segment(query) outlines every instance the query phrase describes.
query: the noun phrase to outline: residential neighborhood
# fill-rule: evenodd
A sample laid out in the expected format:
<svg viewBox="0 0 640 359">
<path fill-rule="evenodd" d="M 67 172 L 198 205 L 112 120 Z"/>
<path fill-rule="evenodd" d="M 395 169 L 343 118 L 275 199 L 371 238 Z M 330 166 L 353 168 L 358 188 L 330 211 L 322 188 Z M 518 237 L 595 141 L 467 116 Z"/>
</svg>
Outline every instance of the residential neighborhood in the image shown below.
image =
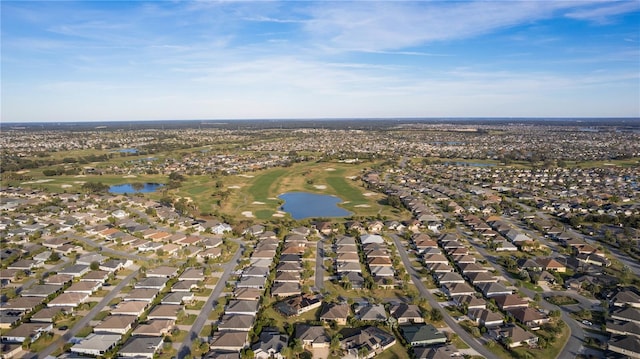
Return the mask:
<svg viewBox="0 0 640 359">
<path fill-rule="evenodd" d="M 106 131 L 10 130 L 1 137 L 5 162 L 0 190 L 1 279 L 0 334 L 3 358 L 376 358 L 530 358 L 611 358 L 640 357 L 640 252 L 638 247 L 640 210 L 638 133 L 621 127 L 585 131 L 582 126 L 482 124 L 474 125 L 411 123 L 390 126 L 373 123 L 370 130 L 326 127 L 210 129 Z M 349 216 L 318 215 L 299 219 L 285 209 L 279 195 L 287 191 L 311 192 L 343 198 L 339 205 L 351 211 Z M 123 193 L 112 192 L 122 182 L 131 187 Z M 158 190 L 143 191 L 150 182 L 160 186 Z M 301 206 L 316 209 L 322 206 L 309 201 Z M 564 137 L 572 146 L 552 141 Z"/>
</svg>

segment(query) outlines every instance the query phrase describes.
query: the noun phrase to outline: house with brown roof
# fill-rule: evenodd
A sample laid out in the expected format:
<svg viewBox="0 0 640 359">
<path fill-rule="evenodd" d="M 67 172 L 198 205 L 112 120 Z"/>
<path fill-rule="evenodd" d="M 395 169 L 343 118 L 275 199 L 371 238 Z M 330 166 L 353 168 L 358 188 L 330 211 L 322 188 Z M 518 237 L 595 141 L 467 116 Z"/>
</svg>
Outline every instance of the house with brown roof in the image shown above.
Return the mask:
<svg viewBox="0 0 640 359">
<path fill-rule="evenodd" d="M 447 284 L 441 285 L 441 289 L 445 295 L 446 295 L 450 298 L 457 296 L 468 295 L 474 295 L 475 291 L 471 286 L 466 283 L 451 283 Z"/>
<path fill-rule="evenodd" d="M 59 295 L 47 303 L 47 307 L 70 307 L 74 308 L 85 302 L 89 299 L 90 295 L 86 293 L 68 293 L 66 292 Z"/>
<path fill-rule="evenodd" d="M 225 350 L 230 351 L 239 352 L 245 347 L 249 345 L 248 338 L 248 331 L 226 331 L 219 331 L 215 332 L 212 339 L 210 344 L 210 348 L 214 350 Z"/>
<path fill-rule="evenodd" d="M 325 303 L 321 311 L 320 320 L 325 322 L 329 322 L 333 321 L 339 325 L 346 325 L 348 317 L 350 314 L 350 308 L 348 304 L 344 303 L 340 304 L 332 303 Z"/>
<path fill-rule="evenodd" d="M 117 304 L 115 308 L 111 310 L 111 315 L 129 315 L 138 317 L 144 312 L 148 305 L 149 304 L 145 302 L 131 301 L 124 301 Z"/>
<path fill-rule="evenodd" d="M 532 330 L 536 330 L 540 329 L 541 325 L 549 322 L 550 318 L 542 313 L 536 309 L 529 307 L 523 307 L 510 309 L 507 312 L 511 314 L 518 322 L 526 326 Z"/>
<path fill-rule="evenodd" d="M 550 272 L 553 271 L 561 273 L 565 273 L 567 269 L 565 265 L 553 258 L 537 258 L 536 261 L 541 267 L 542 269 Z"/>
<path fill-rule="evenodd" d="M 167 319 L 151 319 L 144 323 L 139 324 L 132 333 L 133 336 L 148 336 L 163 337 L 169 334 L 175 326 L 175 320 Z"/>
<path fill-rule="evenodd" d="M 497 327 L 503 324 L 504 322 L 503 316 L 499 313 L 486 309 L 469 309 L 467 316 L 476 323 L 487 328 Z"/>
<path fill-rule="evenodd" d="M 158 304 L 152 308 L 147 317 L 149 319 L 163 319 L 176 320 L 179 314 L 183 309 L 182 305 L 162 304 Z"/>
<path fill-rule="evenodd" d="M 125 315 L 113 315 L 106 318 L 100 323 L 94 327 L 94 333 L 108 333 L 119 334 L 123 335 L 129 331 L 134 325 L 137 319 L 137 316 Z"/>
<path fill-rule="evenodd" d="M 535 345 L 538 341 L 538 337 L 516 325 L 512 324 L 510 325 L 496 328 L 489 331 L 490 337 L 500 342 L 505 343 L 505 338 L 510 338 L 510 342 L 508 346 L 512 348 L 518 347 L 526 344 L 529 345 Z"/>
<path fill-rule="evenodd" d="M 529 302 L 527 299 L 523 298 L 516 294 L 510 294 L 508 295 L 500 295 L 492 298 L 496 303 L 499 308 L 504 311 L 516 308 L 529 307 Z"/>
<path fill-rule="evenodd" d="M 395 318 L 399 324 L 414 323 L 424 323 L 424 319 L 421 312 L 419 307 L 417 305 L 404 303 L 401 303 L 390 306 L 390 312 L 391 316 Z"/>
</svg>

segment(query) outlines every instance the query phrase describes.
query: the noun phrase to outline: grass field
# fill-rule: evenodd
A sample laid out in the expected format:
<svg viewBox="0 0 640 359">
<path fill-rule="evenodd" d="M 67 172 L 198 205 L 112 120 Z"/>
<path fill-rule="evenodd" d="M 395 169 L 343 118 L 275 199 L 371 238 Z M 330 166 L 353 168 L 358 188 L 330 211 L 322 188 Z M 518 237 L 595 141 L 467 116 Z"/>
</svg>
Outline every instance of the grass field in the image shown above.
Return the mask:
<svg viewBox="0 0 640 359">
<path fill-rule="evenodd" d="M 370 163 L 350 164 L 335 162 L 301 162 L 286 168 L 275 168 L 236 175 L 213 177 L 209 175 L 199 175 L 187 176 L 179 189 L 144 194 L 148 197 L 157 200 L 167 193 L 174 198 L 188 198 L 195 203 L 199 215 L 225 214 L 238 220 L 253 218 L 266 220 L 285 215 L 277 212 L 282 201 L 277 198 L 279 194 L 295 191 L 301 191 L 322 194 L 335 195 L 344 201 L 338 205 L 353 213 L 353 217 L 366 217 L 401 218 L 401 211 L 380 203 L 384 196 L 378 193 L 368 192 L 357 178 Z M 135 176 L 115 175 L 67 175 L 46 177 L 42 173 L 42 168 L 28 173 L 33 177 L 33 181 L 10 183 L 13 185 L 44 189 L 54 192 L 79 192 L 84 182 L 100 182 L 107 185 L 134 183 L 169 183 L 168 175 L 139 175 Z M 137 156 L 111 158 L 110 163 L 128 161 Z"/>
</svg>

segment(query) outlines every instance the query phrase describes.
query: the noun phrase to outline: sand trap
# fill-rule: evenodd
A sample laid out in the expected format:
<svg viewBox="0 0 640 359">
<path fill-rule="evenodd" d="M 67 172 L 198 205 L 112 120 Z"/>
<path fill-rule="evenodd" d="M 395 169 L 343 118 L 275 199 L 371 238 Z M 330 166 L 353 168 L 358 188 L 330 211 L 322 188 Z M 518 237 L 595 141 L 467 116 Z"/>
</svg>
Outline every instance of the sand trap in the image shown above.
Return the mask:
<svg viewBox="0 0 640 359">
<path fill-rule="evenodd" d="M 327 188 L 327 186 L 325 185 L 315 185 L 313 186 L 317 189 L 321 189 L 323 190 Z"/>
<path fill-rule="evenodd" d="M 73 187 L 72 185 L 68 184 L 62 184 L 61 187 L 64 188 L 68 188 Z"/>
<path fill-rule="evenodd" d="M 77 178 L 83 178 L 87 176 L 85 175 L 77 175 L 73 177 Z"/>
<path fill-rule="evenodd" d="M 233 189 L 238 189 L 242 187 L 235 185 L 234 186 L 230 186 L 226 188 Z"/>
<path fill-rule="evenodd" d="M 356 176 L 348 176 L 344 178 L 346 178 L 352 180 L 356 179 L 358 177 Z"/>
<path fill-rule="evenodd" d="M 325 169 L 325 171 L 336 171 L 336 169 L 334 168 L 329 168 Z"/>
<path fill-rule="evenodd" d="M 271 216 L 276 217 L 283 217 L 286 215 L 279 213 L 275 213 Z"/>
<path fill-rule="evenodd" d="M 28 173 L 31 171 L 29 170 L 22 170 L 15 172 L 18 174 L 23 174 Z"/>
<path fill-rule="evenodd" d="M 45 183 L 50 182 L 55 180 L 53 179 L 41 179 L 39 180 L 23 182 L 20 184 L 32 184 Z"/>
<path fill-rule="evenodd" d="M 356 205 L 353 207 L 366 208 L 370 207 L 370 205 L 366 204 L 359 204 L 361 205 Z"/>
<path fill-rule="evenodd" d="M 271 200 L 278 200 L 278 198 L 273 197 L 271 197 L 267 199 Z"/>
<path fill-rule="evenodd" d="M 241 174 L 237 176 L 248 178 L 252 178 L 255 176 L 251 175 Z"/>
<path fill-rule="evenodd" d="M 123 176 L 123 178 L 135 178 L 138 176 L 134 175 L 127 175 Z"/>
<path fill-rule="evenodd" d="M 252 204 L 256 204 L 261 205 L 266 204 L 263 202 L 257 201 L 253 201 L 255 202 L 252 202 Z"/>
<path fill-rule="evenodd" d="M 240 213 L 244 216 L 248 218 L 252 218 L 255 217 L 251 211 L 243 211 L 245 212 Z"/>
<path fill-rule="evenodd" d="M 85 181 L 75 181 L 72 183 L 77 184 L 84 184 L 87 182 Z"/>
<path fill-rule="evenodd" d="M 366 192 L 368 193 L 364 193 L 363 195 L 368 197 L 371 196 L 375 195 L 377 193 L 371 192 Z"/>
</svg>

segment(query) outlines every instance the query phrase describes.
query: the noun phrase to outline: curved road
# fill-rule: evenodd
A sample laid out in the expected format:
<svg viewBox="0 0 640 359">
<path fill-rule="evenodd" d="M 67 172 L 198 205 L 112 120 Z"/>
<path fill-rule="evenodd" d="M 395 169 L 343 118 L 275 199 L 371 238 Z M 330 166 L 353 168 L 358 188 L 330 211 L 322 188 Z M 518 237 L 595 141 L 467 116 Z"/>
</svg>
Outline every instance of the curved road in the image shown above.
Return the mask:
<svg viewBox="0 0 640 359">
<path fill-rule="evenodd" d="M 240 245 L 233 257 L 230 261 L 223 265 L 224 270 L 223 274 L 218 281 L 214 289 L 193 324 L 188 334 L 185 338 L 182 344 L 178 350 L 177 358 L 184 358 L 192 352 L 190 347 L 193 340 L 198 337 L 207 319 L 210 312 L 214 307 L 214 301 L 219 298 L 222 291 L 225 287 L 228 280 L 233 270 L 237 264 L 243 252 L 244 244 L 238 240 L 233 241 L 240 244 Z"/>
<path fill-rule="evenodd" d="M 561 318 L 567 325 L 571 331 L 569 338 L 562 350 L 557 357 L 560 358 L 565 358 L 574 357 L 584 350 L 583 345 L 585 338 L 584 331 L 579 323 L 568 315 L 571 311 L 565 308 L 554 305 L 545 301 L 540 301 L 538 305 L 547 310 L 561 310 Z M 503 277 L 513 285 L 515 285 L 516 280 L 511 278 L 511 277 L 501 265 L 496 262 L 496 258 L 488 253 L 486 250 L 471 241 L 468 241 L 478 252 L 498 270 Z M 535 298 L 536 292 L 523 287 L 518 287 L 519 291 L 531 299 Z M 561 291 L 562 295 L 566 295 L 567 293 Z M 582 300 L 575 298 L 582 303 L 585 299 Z M 589 302 L 589 306 L 586 308 L 591 308 L 591 302 Z M 556 292 L 548 292 L 552 293 Z"/>
<path fill-rule="evenodd" d="M 120 291 L 139 273 L 139 268 L 127 276 L 104 297 L 95 307 L 90 310 L 88 314 L 83 317 L 70 329 L 61 337 L 43 350 L 32 355 L 29 359 L 43 359 L 65 344 L 76 334 L 82 329 L 89 324 L 92 319 L 113 299 L 120 293 Z"/>
<path fill-rule="evenodd" d="M 423 297 L 427 298 L 432 308 L 439 308 L 442 312 L 445 323 L 467 344 L 485 358 L 495 358 L 496 356 L 486 348 L 477 340 L 473 337 L 465 330 L 449 315 L 447 311 L 442 309 L 441 305 L 437 301 L 433 295 L 425 286 L 422 282 L 419 276 L 411 264 L 410 260 L 404 247 L 397 235 L 393 234 L 388 234 L 393 240 L 400 255 L 406 269 L 415 285 Z"/>
</svg>

